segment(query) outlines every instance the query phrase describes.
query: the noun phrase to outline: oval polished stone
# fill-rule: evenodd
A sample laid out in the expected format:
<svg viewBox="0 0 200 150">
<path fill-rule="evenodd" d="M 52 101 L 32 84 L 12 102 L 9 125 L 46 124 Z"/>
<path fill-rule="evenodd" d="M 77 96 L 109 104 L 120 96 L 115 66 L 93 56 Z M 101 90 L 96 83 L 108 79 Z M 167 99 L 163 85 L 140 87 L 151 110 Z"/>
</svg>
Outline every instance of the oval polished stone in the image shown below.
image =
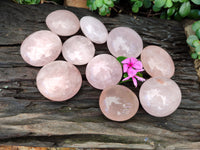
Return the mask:
<svg viewBox="0 0 200 150">
<path fill-rule="evenodd" d="M 108 33 L 108 32 L 104 24 L 99 20 L 91 16 L 85 16 L 81 18 L 80 23 L 81 29 L 85 36 L 89 38 L 89 39 L 95 43 L 100 44 L 105 43 L 107 39 Z"/>
<path fill-rule="evenodd" d="M 103 89 L 109 86 L 115 85 L 121 80 L 122 74 L 122 69 L 121 65 L 113 56 L 106 54 L 102 54 L 94 57 L 88 64 L 86 68 L 86 77 L 89 83 L 94 87 L 98 89 Z"/>
<path fill-rule="evenodd" d="M 71 98 L 78 92 L 80 88 L 82 83 L 82 79 L 81 75 L 79 71 L 75 66 L 68 62 L 64 61 L 54 61 L 42 67 L 37 76 L 36 81 L 37 87 L 41 94 L 45 97 L 53 101 L 62 101 L 67 100 Z"/>
<path fill-rule="evenodd" d="M 180 104 L 181 100 L 181 93 L 180 89 L 176 83 L 172 80 L 168 78 L 160 77 L 154 77 L 156 78 L 151 78 L 144 82 L 140 89 L 139 94 L 140 102 L 142 106 L 145 110 L 148 113 L 153 116 L 159 117 L 163 117 L 167 116 L 171 114 L 177 109 Z"/>
<path fill-rule="evenodd" d="M 92 42 L 87 38 L 83 36 L 78 35 L 70 38 L 64 42 L 62 50 L 63 57 L 69 62 L 70 62 L 75 65 L 83 65 L 88 63 L 94 56 L 95 52 L 95 48 Z"/>
<path fill-rule="evenodd" d="M 143 66 L 145 70 L 150 76 L 155 77 L 165 77 L 170 78 L 174 75 L 175 69 L 174 63 L 170 55 L 163 49 L 161 47 L 155 46 L 151 45 L 153 46 L 148 46 L 144 48 L 141 54 L 141 59 Z"/>
<path fill-rule="evenodd" d="M 139 102 L 137 97 L 134 92 L 131 91 L 131 90 L 124 86 L 120 85 L 115 85 L 104 89 L 101 94 L 100 97 L 99 102 L 100 108 L 103 113 L 107 118 L 112 120 L 115 121 L 125 121 L 131 118 L 135 115 L 138 110 L 139 106 Z"/>
<path fill-rule="evenodd" d="M 21 55 L 24 60 L 24 61 L 33 66 L 42 66 L 47 64 L 53 61 L 60 55 L 62 47 L 62 43 L 59 37 L 54 33 L 50 31 L 46 30 L 42 30 L 33 33 L 26 38 L 23 42 L 21 46 L 20 51 Z"/>
<path fill-rule="evenodd" d="M 141 38 L 138 33 L 133 30 L 133 29 L 126 27 L 119 27 L 112 29 L 109 34 L 107 40 L 107 45 L 110 52 L 110 53 L 116 57 L 123 56 L 128 57 L 132 57 L 136 58 L 141 54 L 143 47 L 143 42 Z"/>
<path fill-rule="evenodd" d="M 46 23 L 49 29 L 53 32 L 61 36 L 69 36 L 74 34 L 79 31 L 80 26 L 80 24 L 79 20 L 75 14 L 67 10 L 58 10 L 51 12 L 46 18 Z"/>
</svg>

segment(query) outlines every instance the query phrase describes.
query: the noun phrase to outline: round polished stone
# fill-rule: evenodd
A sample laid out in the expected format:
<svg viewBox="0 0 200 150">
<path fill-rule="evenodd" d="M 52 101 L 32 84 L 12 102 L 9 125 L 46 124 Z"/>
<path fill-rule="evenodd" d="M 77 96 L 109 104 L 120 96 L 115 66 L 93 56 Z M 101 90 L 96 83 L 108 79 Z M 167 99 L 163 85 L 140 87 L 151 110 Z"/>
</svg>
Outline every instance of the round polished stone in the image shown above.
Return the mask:
<svg viewBox="0 0 200 150">
<path fill-rule="evenodd" d="M 50 31 L 45 30 L 41 30 L 33 33 L 26 38 L 23 42 L 21 46 L 20 51 L 21 55 L 24 60 L 24 61 L 33 66 L 42 66 L 47 64 L 53 61 L 58 57 L 61 52 L 62 47 L 62 43 L 59 37 L 54 33 Z"/>
<path fill-rule="evenodd" d="M 155 77 L 165 77 L 170 78 L 174 75 L 175 69 L 174 63 L 170 55 L 163 49 L 161 47 L 155 46 L 151 45 L 153 46 L 148 46 L 144 48 L 141 54 L 141 59 L 143 66 L 145 70 L 150 76 Z"/>
<path fill-rule="evenodd" d="M 70 62 L 75 65 L 83 65 L 88 63 L 94 56 L 95 52 L 95 48 L 92 42 L 87 38 L 83 36 L 78 35 L 70 38 L 64 42 L 62 50 L 63 57 L 69 62 Z"/>
<path fill-rule="evenodd" d="M 58 10 L 51 12 L 46 18 L 46 23 L 49 29 L 53 32 L 61 36 L 69 36 L 74 34 L 78 31 L 80 27 L 80 23 L 79 20 L 75 14 L 69 11 L 65 10 Z"/>
<path fill-rule="evenodd" d="M 124 86 L 120 85 L 113 85 L 115 86 L 108 87 L 103 90 L 100 96 L 99 102 L 100 108 L 103 113 L 107 118 L 112 120 L 115 121 L 125 121 L 131 118 L 135 115 L 138 110 L 139 106 L 139 102 L 137 97 L 134 92 L 131 91 L 131 90 Z"/>
<path fill-rule="evenodd" d="M 98 89 L 103 89 L 107 87 L 112 85 L 116 85 L 121 79 L 122 75 L 122 69 L 121 65 L 113 56 L 106 54 L 102 54 L 94 57 L 88 64 L 86 68 L 86 77 L 89 83 L 94 87 Z"/>
<path fill-rule="evenodd" d="M 89 38 L 89 39 L 95 43 L 100 44 L 105 43 L 107 39 L 108 33 L 108 32 L 105 26 L 102 22 L 95 18 L 91 16 L 83 16 L 85 17 L 81 18 L 80 23 L 81 29 L 85 36 Z"/>
<path fill-rule="evenodd" d="M 156 78 L 151 78 L 144 82 L 140 89 L 139 94 L 140 102 L 142 106 L 145 110 L 148 113 L 153 116 L 159 117 L 163 117 L 167 116 L 171 114 L 177 109 L 180 104 L 181 100 L 181 93 L 180 89 L 176 83 L 172 80 L 168 78 L 160 77 L 154 77 Z"/>
<path fill-rule="evenodd" d="M 62 101 L 67 100 L 71 98 L 78 92 L 80 88 L 82 83 L 82 79 L 81 75 L 79 71 L 75 66 L 68 62 L 64 61 L 54 61 L 44 66 L 41 69 L 38 74 L 36 80 L 37 87 L 41 94 L 45 97 L 53 101 Z"/>
<path fill-rule="evenodd" d="M 109 34 L 107 40 L 107 45 L 110 52 L 110 53 L 116 57 L 123 56 L 128 57 L 132 57 L 136 58 L 141 54 L 143 47 L 143 42 L 141 38 L 138 33 L 133 30 L 133 29 L 126 27 L 119 27 L 112 29 Z"/>
</svg>

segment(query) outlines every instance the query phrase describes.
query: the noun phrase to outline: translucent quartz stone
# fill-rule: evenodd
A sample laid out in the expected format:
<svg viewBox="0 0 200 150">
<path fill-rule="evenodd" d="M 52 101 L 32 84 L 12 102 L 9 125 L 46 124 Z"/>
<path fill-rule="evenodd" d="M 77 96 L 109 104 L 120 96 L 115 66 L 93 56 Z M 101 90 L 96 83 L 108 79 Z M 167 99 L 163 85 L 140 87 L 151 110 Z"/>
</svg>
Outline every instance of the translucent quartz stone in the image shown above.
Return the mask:
<svg viewBox="0 0 200 150">
<path fill-rule="evenodd" d="M 156 78 L 151 78 L 144 82 L 140 89 L 139 95 L 140 101 L 142 106 L 145 110 L 147 112 L 153 116 L 159 117 L 163 117 L 167 116 L 171 114 L 177 109 L 180 104 L 181 100 L 181 93 L 180 89 L 176 83 L 172 80 L 168 78 L 160 77 L 154 77 Z"/>
<path fill-rule="evenodd" d="M 79 20 L 75 14 L 69 11 L 65 10 L 56 10 L 49 14 L 46 19 L 46 23 L 49 29 L 53 32 L 61 36 L 69 36 L 74 34 L 78 31 L 80 27 L 80 23 Z"/>
<path fill-rule="evenodd" d="M 103 89 L 107 87 L 112 85 L 116 85 L 121 79 L 122 75 L 122 69 L 121 65 L 113 56 L 106 54 L 102 54 L 94 57 L 88 64 L 86 68 L 86 77 L 89 83 L 94 87 L 98 89 Z"/>
<path fill-rule="evenodd" d="M 85 17 L 81 18 L 80 23 L 81 29 L 85 36 L 89 38 L 89 39 L 95 43 L 100 44 L 105 43 L 107 39 L 108 33 L 108 32 L 105 26 L 102 22 L 95 18 L 90 16 L 83 16 Z"/>
<path fill-rule="evenodd" d="M 26 38 L 23 42 L 21 46 L 20 51 L 22 58 L 29 64 L 33 66 L 42 66 L 47 64 L 53 61 L 58 57 L 61 52 L 62 47 L 62 43 L 59 37 L 54 33 L 50 31 L 45 30 L 41 30 L 33 33 Z"/>
<path fill-rule="evenodd" d="M 75 66 L 68 62 L 64 61 L 54 61 L 44 66 L 39 72 L 36 79 L 36 82 L 38 89 L 42 95 L 49 99 L 53 101 L 62 101 L 67 100 L 71 98 L 78 92 L 80 88 L 82 83 L 82 79 L 81 75 L 79 71 Z"/>
<path fill-rule="evenodd" d="M 135 115 L 138 110 L 139 106 L 139 102 L 137 97 L 131 90 L 124 86 L 120 85 L 114 85 L 103 90 L 100 96 L 99 102 L 100 108 L 104 115 L 108 118 L 114 121 L 124 121 L 129 119 Z"/>
<path fill-rule="evenodd" d="M 143 42 L 141 38 L 138 33 L 133 30 L 133 29 L 126 27 L 117 27 L 110 31 L 110 32 L 107 39 L 107 45 L 110 52 L 110 53 L 116 57 L 122 56 L 129 57 L 133 57 L 137 58 L 141 53 L 143 48 Z"/>
<path fill-rule="evenodd" d="M 174 75 L 175 69 L 174 63 L 171 57 L 165 50 L 160 47 L 156 46 L 148 46 L 144 48 L 141 54 L 141 60 L 145 70 L 150 76 L 155 77 L 165 77 L 170 78 Z"/>
<path fill-rule="evenodd" d="M 83 36 L 78 35 L 70 38 L 64 42 L 62 50 L 63 57 L 69 62 L 70 62 L 75 65 L 83 65 L 88 63 L 94 56 L 95 52 L 95 48 L 92 42 L 87 38 Z"/>
</svg>

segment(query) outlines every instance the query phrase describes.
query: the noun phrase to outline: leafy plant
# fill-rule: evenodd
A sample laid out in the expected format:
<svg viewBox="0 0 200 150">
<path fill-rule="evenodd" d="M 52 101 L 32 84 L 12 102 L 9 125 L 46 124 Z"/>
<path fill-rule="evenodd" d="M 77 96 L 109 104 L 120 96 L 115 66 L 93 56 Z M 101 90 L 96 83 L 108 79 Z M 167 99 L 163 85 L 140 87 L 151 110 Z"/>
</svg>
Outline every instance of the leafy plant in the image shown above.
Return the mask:
<svg viewBox="0 0 200 150">
<path fill-rule="evenodd" d="M 200 9 L 195 9 L 195 7 L 200 7 L 197 5 L 200 5 L 200 0 L 129 0 L 130 2 L 130 6 L 133 13 L 139 13 L 140 11 L 141 10 L 147 12 L 151 12 L 152 9 L 155 15 L 159 14 L 161 18 L 172 19 L 180 20 L 185 17 L 187 17 L 195 19 L 199 19 L 200 17 Z M 95 11 L 93 10 L 98 10 L 100 15 L 104 16 L 110 14 L 111 7 L 112 8 L 113 8 L 115 3 L 119 1 L 113 0 L 87 0 L 87 4 L 90 9 L 90 10 Z"/>
<path fill-rule="evenodd" d="M 89 8 L 89 9 L 93 11 L 98 9 L 99 14 L 102 16 L 104 16 L 110 14 L 110 11 L 113 6 L 114 8 L 114 2 L 118 1 L 116 0 L 87 0 L 87 5 Z"/>
<path fill-rule="evenodd" d="M 39 4 L 40 2 L 40 0 L 13 0 L 16 2 L 20 4 Z"/>
<path fill-rule="evenodd" d="M 197 35 L 191 35 L 188 37 L 186 43 L 187 41 L 188 45 L 190 45 L 190 46 L 195 48 L 195 50 L 191 55 L 191 57 L 194 59 L 198 59 L 196 58 L 200 59 L 200 20 L 198 21 L 194 23 L 193 22 L 192 29 L 196 34 Z"/>
</svg>

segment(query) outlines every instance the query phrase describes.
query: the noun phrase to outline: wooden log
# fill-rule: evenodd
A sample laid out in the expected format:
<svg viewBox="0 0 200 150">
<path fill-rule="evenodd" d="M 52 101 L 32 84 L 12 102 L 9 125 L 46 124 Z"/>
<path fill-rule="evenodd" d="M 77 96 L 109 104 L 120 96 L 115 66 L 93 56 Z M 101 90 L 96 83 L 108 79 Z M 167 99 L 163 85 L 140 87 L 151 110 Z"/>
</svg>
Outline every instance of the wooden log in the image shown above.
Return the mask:
<svg viewBox="0 0 200 150">
<path fill-rule="evenodd" d="M 194 67 L 193 60 L 190 58 L 183 27 L 179 22 L 174 21 L 162 20 L 154 18 L 134 17 L 121 14 L 113 18 L 101 17 L 85 9 L 74 8 L 45 4 L 32 6 L 28 5 L 19 5 L 10 1 L 0 0 L 0 100 L 0 145 L 42 146 L 76 147 L 91 148 L 121 148 L 144 149 L 190 149 L 197 150 L 200 146 L 200 89 L 198 79 Z M 160 46 L 167 50 L 174 60 L 176 69 L 175 74 L 173 78 L 181 88 L 182 94 L 182 101 L 178 110 L 170 116 L 162 118 L 151 117 L 141 107 L 135 117 L 128 121 L 120 123 L 111 121 L 105 118 L 100 111 L 98 104 L 98 99 L 101 91 L 92 88 L 85 78 L 85 66 L 77 67 L 80 69 L 83 79 L 83 83 L 81 89 L 77 95 L 70 100 L 63 102 L 52 102 L 44 98 L 38 91 L 35 84 L 35 78 L 39 68 L 29 66 L 22 59 L 19 52 L 20 45 L 27 35 L 38 30 L 47 29 L 45 23 L 45 19 L 48 14 L 56 9 L 66 9 L 72 11 L 80 18 L 86 15 L 91 15 L 101 20 L 106 26 L 109 31 L 114 27 L 125 26 L 135 29 L 142 37 L 145 46 L 152 44 Z M 95 45 L 96 49 L 96 54 L 109 53 L 105 44 L 101 45 Z M 124 84 L 134 91 L 138 95 L 139 88 L 135 89 L 131 83 Z M 58 59 L 63 59 L 61 55 Z M 146 74 L 145 78 L 150 78 Z M 63 41 L 68 38 L 62 38 Z"/>
</svg>

